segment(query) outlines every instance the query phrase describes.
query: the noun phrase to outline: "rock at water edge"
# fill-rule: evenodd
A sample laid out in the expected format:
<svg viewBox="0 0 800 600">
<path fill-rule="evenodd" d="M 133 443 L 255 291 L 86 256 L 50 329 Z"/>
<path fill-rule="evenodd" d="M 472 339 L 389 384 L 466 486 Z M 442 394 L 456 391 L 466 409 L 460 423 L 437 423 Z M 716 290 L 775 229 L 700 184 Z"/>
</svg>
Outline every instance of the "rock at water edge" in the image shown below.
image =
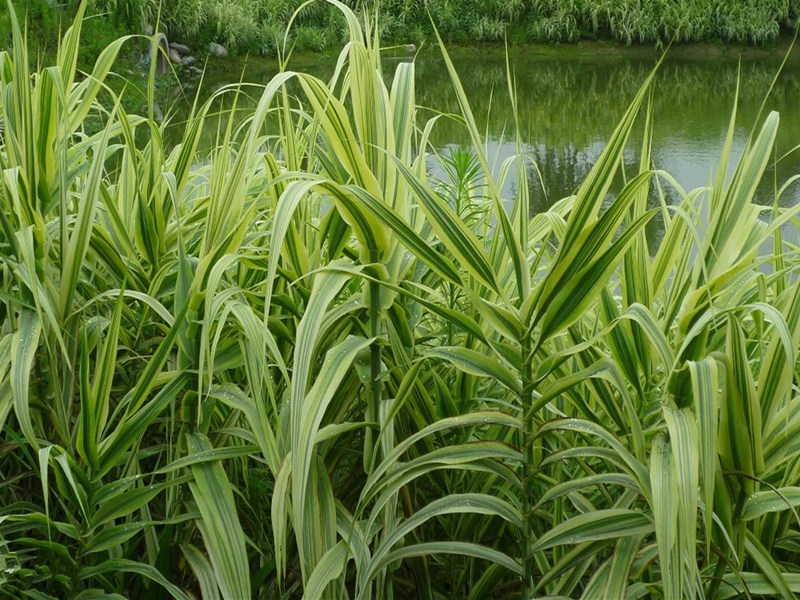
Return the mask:
<svg viewBox="0 0 800 600">
<path fill-rule="evenodd" d="M 175 43 L 171 42 L 170 44 L 170 48 L 174 49 L 182 55 L 186 55 L 191 52 L 188 46 L 179 43 Z"/>
<path fill-rule="evenodd" d="M 212 41 L 209 45 L 209 53 L 213 56 L 217 58 L 225 58 L 228 54 L 227 49 L 223 46 Z"/>
</svg>

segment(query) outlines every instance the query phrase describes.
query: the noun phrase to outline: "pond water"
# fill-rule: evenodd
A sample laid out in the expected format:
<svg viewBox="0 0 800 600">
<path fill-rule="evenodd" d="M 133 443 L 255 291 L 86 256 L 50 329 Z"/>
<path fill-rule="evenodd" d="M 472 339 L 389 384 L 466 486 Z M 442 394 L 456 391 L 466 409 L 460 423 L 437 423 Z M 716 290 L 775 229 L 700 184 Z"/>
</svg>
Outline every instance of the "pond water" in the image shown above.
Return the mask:
<svg viewBox="0 0 800 600">
<path fill-rule="evenodd" d="M 777 170 L 770 168 L 758 193 L 757 202 L 773 204 L 776 175 L 778 186 L 800 170 L 800 152 L 789 153 L 800 141 L 800 50 L 794 50 L 766 102 L 764 113 L 758 113 L 782 61 L 785 49 L 744 52 L 702 46 L 673 48 L 657 74 L 653 97 L 654 121 L 652 155 L 654 166 L 672 174 L 686 190 L 705 185 L 716 170 L 739 84 L 739 103 L 733 155 L 739 155 L 754 125 L 759 125 L 769 110 L 780 112 L 781 124 L 776 146 Z M 541 210 L 553 201 L 572 194 L 590 169 L 627 106 L 659 57 L 653 50 L 620 49 L 589 45 L 571 49 L 511 48 L 510 55 L 517 88 L 523 150 L 534 160 L 542 177 L 530 175 L 534 210 Z M 487 143 L 489 154 L 499 164 L 516 150 L 506 80 L 506 59 L 502 48 L 454 48 L 450 52 Z M 389 79 L 399 60 L 415 60 L 417 103 L 432 110 L 420 110 L 420 123 L 438 112 L 457 112 L 458 104 L 440 53 L 429 50 L 414 57 L 389 55 L 383 63 Z M 469 147 L 467 130 L 455 120 L 439 119 L 431 141 L 442 154 Z M 290 69 L 307 71 L 325 78 L 332 73 L 335 57 L 299 57 L 290 63 Z M 271 61 L 254 61 L 246 66 L 244 80 L 265 83 L 277 72 Z M 237 69 L 212 70 L 208 83 L 211 87 L 238 80 L 240 73 Z M 640 125 L 625 155 L 626 168 L 636 169 L 642 129 Z M 779 200 L 782 207 L 800 203 L 800 184 L 791 186 Z M 653 222 L 648 237 L 654 242 L 659 236 L 659 223 Z M 511 197 L 515 181 L 509 180 L 503 192 Z M 438 168 L 433 160 L 431 168 L 435 175 Z"/>
</svg>

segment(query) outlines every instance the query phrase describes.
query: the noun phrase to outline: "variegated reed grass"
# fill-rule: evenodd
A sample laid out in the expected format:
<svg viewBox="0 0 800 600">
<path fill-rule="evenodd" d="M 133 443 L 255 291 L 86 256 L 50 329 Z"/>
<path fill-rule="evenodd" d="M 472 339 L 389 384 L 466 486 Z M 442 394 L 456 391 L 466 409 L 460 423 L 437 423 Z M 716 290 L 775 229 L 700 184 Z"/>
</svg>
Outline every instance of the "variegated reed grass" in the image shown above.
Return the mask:
<svg viewBox="0 0 800 600">
<path fill-rule="evenodd" d="M 766 115 L 735 165 L 731 156 L 735 111 L 716 176 L 706 187 L 689 191 L 650 163 L 649 78 L 635 97 L 594 167 L 574 194 L 531 218 L 526 158 L 521 151 L 494 173 L 468 99 L 442 46 L 474 158 L 453 162 L 449 186 L 427 180 L 426 161 L 437 119 L 418 121 L 412 63 L 399 64 L 390 82 L 381 76 L 378 28 L 331 0 L 343 15 L 351 36 L 330 82 L 286 70 L 269 82 L 246 120 L 229 119 L 207 161 L 196 151 L 213 99 L 191 106 L 180 143 L 166 147 L 165 127 L 150 116 L 131 115 L 104 83 L 124 39 L 109 47 L 86 77 L 76 72 L 82 14 L 64 36 L 56 65 L 31 73 L 24 36 L 15 23 L 12 53 L 0 53 L 1 189 L 0 386 L 0 558 L 3 595 L 10 598 L 326 598 L 676 598 L 791 597 L 800 590 L 797 560 L 800 446 L 800 290 L 798 249 L 782 237 L 786 227 L 797 231 L 797 208 L 779 208 L 778 198 L 794 180 L 776 189 L 772 208 L 753 204 L 755 190 L 772 160 L 779 115 Z M 606 202 L 637 117 L 646 120 L 639 170 Z M 643 226 L 659 213 L 666 233 L 651 256 Z M 520 185 L 514 198 L 502 198 L 503 181 L 514 172 Z M 82 127 L 89 115 L 100 115 L 105 126 L 95 134 Z M 681 201 L 669 206 L 660 190 L 673 186 Z M 237 106 L 238 85 L 218 91 Z M 517 102 L 509 63 L 509 103 Z M 288 82 L 299 85 L 300 98 L 289 95 Z M 648 211 L 650 192 L 663 201 Z"/>
</svg>

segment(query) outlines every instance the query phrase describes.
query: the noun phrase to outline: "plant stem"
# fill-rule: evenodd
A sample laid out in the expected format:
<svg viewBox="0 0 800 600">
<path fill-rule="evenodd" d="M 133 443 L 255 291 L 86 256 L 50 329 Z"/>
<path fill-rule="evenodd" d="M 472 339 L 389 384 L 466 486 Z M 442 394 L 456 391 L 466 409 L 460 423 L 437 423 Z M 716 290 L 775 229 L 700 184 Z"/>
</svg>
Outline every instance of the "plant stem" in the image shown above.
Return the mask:
<svg viewBox="0 0 800 600">
<path fill-rule="evenodd" d="M 381 379 L 381 348 L 378 340 L 380 333 L 380 284 L 376 281 L 369 281 L 369 326 L 370 336 L 375 338 L 370 347 L 370 383 L 368 395 L 367 420 L 371 422 L 378 422 L 382 392 Z M 380 448 L 374 448 L 370 430 L 367 430 L 368 471 L 371 471 L 374 465 L 380 461 Z M 377 258 L 373 256 L 373 261 Z"/>
<path fill-rule="evenodd" d="M 534 447 L 535 431 L 534 415 L 532 410 L 534 385 L 532 369 L 533 353 L 530 346 L 530 339 L 526 338 L 522 343 L 523 361 L 521 405 L 523 414 L 523 432 L 522 436 L 523 454 L 522 477 L 523 499 L 523 566 L 522 600 L 529 600 L 533 594 L 533 581 L 535 564 L 533 554 L 533 547 L 535 535 L 534 527 L 533 508 L 535 501 L 533 488 L 536 466 Z"/>
</svg>

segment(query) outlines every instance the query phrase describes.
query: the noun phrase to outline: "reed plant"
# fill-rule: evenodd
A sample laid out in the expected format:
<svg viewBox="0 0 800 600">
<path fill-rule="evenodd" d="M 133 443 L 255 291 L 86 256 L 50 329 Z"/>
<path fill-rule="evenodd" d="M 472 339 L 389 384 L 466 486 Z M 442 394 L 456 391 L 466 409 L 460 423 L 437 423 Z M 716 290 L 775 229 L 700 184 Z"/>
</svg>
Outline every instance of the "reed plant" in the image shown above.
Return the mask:
<svg viewBox="0 0 800 600">
<path fill-rule="evenodd" d="M 414 63 L 399 63 L 391 78 L 382 75 L 379 25 L 332 0 L 350 35 L 330 81 L 285 68 L 266 85 L 230 85 L 156 122 L 151 78 L 147 115 L 128 114 L 120 96 L 104 83 L 126 38 L 104 50 L 90 74 L 76 71 L 84 4 L 60 43 L 56 64 L 31 72 L 24 33 L 13 16 L 13 48 L 0 54 L 0 265 L 0 585 L 7 598 L 343 599 L 439 598 L 680 598 L 793 597 L 800 589 L 797 507 L 800 503 L 800 253 L 786 233 L 797 233 L 799 207 L 785 208 L 779 200 L 798 178 L 775 184 L 773 206 L 756 205 L 753 196 L 774 156 L 778 114 L 763 115 L 740 157 L 731 156 L 736 110 L 713 180 L 691 191 L 651 164 L 651 75 L 633 98 L 598 160 L 574 194 L 535 214 L 531 209 L 531 165 L 522 150 L 495 169 L 454 66 L 440 43 L 460 111 L 423 120 L 417 110 Z M 443 181 L 429 177 L 430 137 L 443 120 L 457 120 L 470 138 L 469 150 L 443 158 Z M 666 224 L 663 239 L 649 245 L 644 225 L 658 214 Z M 637 172 L 622 170 L 623 150 L 633 143 L 641 149 Z M 207 156 L 197 151 L 203 128 L 214 122 L 216 143 Z M 517 107 L 512 64 L 507 65 L 508 102 Z M 183 130 L 178 143 L 166 144 L 169 122 Z M 500 193 L 513 175 L 518 183 L 511 198 Z M 241 119 L 241 96 L 258 98 Z M 638 119 L 645 123 L 643 139 L 630 139 Z M 222 102 L 231 118 L 211 119 Z"/>
</svg>

